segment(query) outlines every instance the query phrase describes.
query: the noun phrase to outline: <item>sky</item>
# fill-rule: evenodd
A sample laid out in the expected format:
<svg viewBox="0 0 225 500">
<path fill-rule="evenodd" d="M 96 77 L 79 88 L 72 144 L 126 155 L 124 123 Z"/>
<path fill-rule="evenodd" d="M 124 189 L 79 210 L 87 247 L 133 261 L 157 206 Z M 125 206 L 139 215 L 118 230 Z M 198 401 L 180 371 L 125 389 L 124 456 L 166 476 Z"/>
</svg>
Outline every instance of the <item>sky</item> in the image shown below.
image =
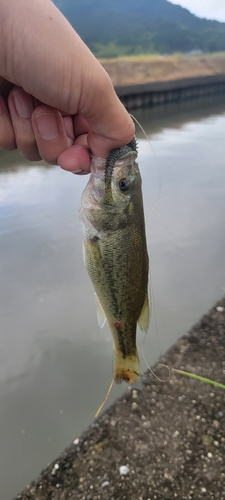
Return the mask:
<svg viewBox="0 0 225 500">
<path fill-rule="evenodd" d="M 225 22 L 225 0 L 169 0 L 171 3 L 179 5 L 186 8 L 191 12 L 197 16 L 209 19 L 216 20 L 223 22 Z"/>
</svg>

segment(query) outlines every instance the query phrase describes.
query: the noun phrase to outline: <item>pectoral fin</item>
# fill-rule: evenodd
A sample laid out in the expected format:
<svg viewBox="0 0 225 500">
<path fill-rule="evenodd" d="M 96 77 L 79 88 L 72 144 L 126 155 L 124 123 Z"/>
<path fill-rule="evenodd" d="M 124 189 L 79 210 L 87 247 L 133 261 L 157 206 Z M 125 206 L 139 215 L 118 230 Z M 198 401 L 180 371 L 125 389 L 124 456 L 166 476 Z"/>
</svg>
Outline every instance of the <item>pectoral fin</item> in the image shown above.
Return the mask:
<svg viewBox="0 0 225 500">
<path fill-rule="evenodd" d="M 101 329 L 102 328 L 103 328 L 105 324 L 106 320 L 107 319 L 103 308 L 96 293 L 95 294 L 97 309 L 97 317 L 98 323 Z"/>
<path fill-rule="evenodd" d="M 145 301 L 144 302 L 141 313 L 138 319 L 138 322 L 137 322 L 141 330 L 146 333 L 148 329 L 149 325 L 149 315 L 150 317 L 149 310 L 149 306 L 148 293 L 146 293 Z"/>
</svg>

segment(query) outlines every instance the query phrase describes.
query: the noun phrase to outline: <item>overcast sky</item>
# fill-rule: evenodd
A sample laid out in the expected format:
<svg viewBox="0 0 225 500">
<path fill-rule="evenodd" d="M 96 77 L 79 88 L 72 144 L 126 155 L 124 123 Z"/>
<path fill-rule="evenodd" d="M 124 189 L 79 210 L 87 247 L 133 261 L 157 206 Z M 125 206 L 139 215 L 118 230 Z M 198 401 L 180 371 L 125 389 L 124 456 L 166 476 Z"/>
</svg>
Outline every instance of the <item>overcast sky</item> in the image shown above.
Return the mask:
<svg viewBox="0 0 225 500">
<path fill-rule="evenodd" d="M 178 4 L 186 8 L 191 12 L 200 17 L 203 17 L 209 19 L 214 19 L 220 21 L 225 22 L 225 0 L 168 0 L 174 4 Z"/>
</svg>

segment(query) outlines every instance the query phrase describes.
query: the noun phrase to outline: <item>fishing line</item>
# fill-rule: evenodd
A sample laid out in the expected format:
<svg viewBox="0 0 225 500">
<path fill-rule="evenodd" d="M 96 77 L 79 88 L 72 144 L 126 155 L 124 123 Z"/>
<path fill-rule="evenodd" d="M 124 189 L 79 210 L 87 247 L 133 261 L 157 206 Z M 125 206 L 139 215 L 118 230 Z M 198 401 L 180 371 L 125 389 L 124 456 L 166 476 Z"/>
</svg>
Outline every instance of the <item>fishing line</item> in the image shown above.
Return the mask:
<svg viewBox="0 0 225 500">
<path fill-rule="evenodd" d="M 158 363 L 157 367 L 155 368 L 163 367 L 167 369 L 168 371 L 168 376 L 165 380 L 158 377 L 154 371 L 152 369 L 148 363 L 145 357 L 143 349 L 142 350 L 142 355 L 145 362 L 150 372 L 159 382 L 164 383 L 168 382 L 170 380 L 171 374 L 171 368 L 167 365 L 162 363 Z M 141 373 L 142 375 L 146 375 L 142 372 Z M 143 345 L 142 346 L 143 348 Z"/>
<path fill-rule="evenodd" d="M 136 119 L 134 115 L 130 114 L 131 117 L 134 121 L 139 127 L 147 141 L 148 144 L 152 152 L 155 162 L 156 169 L 158 177 L 158 191 L 155 203 L 153 205 L 147 217 L 146 222 L 146 226 L 151 214 L 154 210 L 159 201 L 160 194 L 162 185 L 161 175 L 157 157 L 155 153 L 154 149 L 144 129 L 137 119 Z M 151 310 L 154 316 L 156 328 L 158 348 L 160 355 L 162 354 L 162 349 L 158 327 L 157 320 L 154 297 L 152 282 L 151 274 L 150 257 L 150 251 L 149 254 L 149 304 L 150 314 L 149 327 L 151 324 L 151 319 L 152 317 Z M 147 366 L 153 375 L 159 380 L 160 380 L 154 373 L 147 362 L 146 358 L 145 358 L 143 349 L 145 340 L 147 335 L 145 335 L 142 342 L 142 355 L 145 362 Z"/>
<path fill-rule="evenodd" d="M 182 195 L 173 195 L 173 200 L 175 199 L 179 199 L 191 202 L 197 204 L 200 208 L 204 210 L 206 208 L 203 203 L 200 202 L 192 198 L 187 197 Z M 168 196 L 168 195 L 164 197 L 159 199 L 154 205 L 150 212 L 151 215 L 151 213 L 159 203 L 163 202 L 162 201 L 171 199 L 172 195 Z M 225 218 L 219 213 L 214 209 L 213 210 L 213 214 L 224 222 L 225 222 Z M 208 206 L 208 204 L 206 201 L 206 206 Z M 210 209 L 211 211 L 211 208 Z"/>
<path fill-rule="evenodd" d="M 146 221 L 146 224 L 158 204 L 166 200 L 171 199 L 172 196 L 165 196 L 160 198 L 162 183 L 161 175 L 156 155 L 151 143 L 145 131 L 141 125 L 138 121 L 134 116 L 130 114 L 131 118 L 134 120 L 141 130 L 144 135 L 153 154 L 155 161 L 155 165 L 156 165 L 159 184 L 156 200 L 149 212 Z M 150 314 L 152 310 L 149 323 L 150 327 L 153 316 L 154 317 L 157 340 L 160 355 L 162 355 L 162 349 L 159 332 L 153 289 L 151 273 L 151 266 L 149 266 L 149 290 Z M 164 383 L 168 382 L 170 379 L 172 369 L 167 365 L 159 362 L 156 368 L 163 367 L 168 370 L 168 377 L 164 379 L 157 376 L 148 363 L 145 356 L 144 351 L 144 343 L 146 339 L 146 334 L 143 338 L 141 352 L 142 350 L 142 356 L 145 363 L 150 372 L 159 382 Z M 114 377 L 111 382 L 105 397 L 103 401 L 99 407 L 95 415 L 97 419 L 108 398 L 114 384 Z M 203 209 L 205 210 L 204 203 L 200 203 L 194 199 L 186 197 L 182 195 L 174 195 L 173 199 L 175 198 L 188 201 L 196 204 Z M 219 214 L 216 215 L 223 221 L 225 221 L 225 219 Z M 140 373 L 144 376 L 143 372 Z"/>
<path fill-rule="evenodd" d="M 162 182 L 160 170 L 157 158 L 153 147 L 144 129 L 137 119 L 131 114 L 130 115 L 134 121 L 139 127 L 147 141 L 150 148 L 154 157 L 158 177 L 159 181 L 159 186 L 157 195 L 156 200 L 147 216 L 146 221 L 146 226 L 150 217 L 158 204 L 165 200 L 171 199 L 171 196 L 166 196 L 160 199 L 160 195 L 162 186 Z M 149 264 L 149 288 L 150 292 L 149 296 L 150 308 L 150 320 L 149 324 L 151 328 L 151 325 L 152 316 L 154 316 L 158 347 L 161 356 L 162 354 L 162 349 L 159 332 L 155 303 L 154 297 L 152 280 L 151 273 L 151 267 Z M 164 366 L 169 370 L 169 375 L 167 380 L 163 380 L 158 377 L 153 371 L 149 365 L 145 357 L 144 352 L 144 343 L 146 339 L 146 335 L 144 335 L 142 343 L 142 357 L 148 368 L 155 378 L 161 382 L 165 382 L 169 380 L 171 372 L 171 369 L 166 365 L 159 363 L 158 367 L 159 365 Z M 176 195 L 172 198 L 185 200 L 194 203 L 204 210 L 205 208 L 204 203 L 199 202 L 194 199 L 186 197 L 182 195 Z M 219 214 L 214 211 L 215 215 L 224 222 L 225 218 Z M 150 254 L 149 259 L 150 261 Z"/>
<path fill-rule="evenodd" d="M 161 190 L 162 183 L 161 179 L 161 175 L 159 166 L 156 154 L 155 153 L 154 149 L 144 129 L 137 119 L 136 119 L 134 115 L 130 114 L 129 114 L 130 116 L 136 123 L 139 127 L 147 141 L 150 148 L 152 152 L 155 162 L 157 174 L 158 175 L 159 185 L 158 191 L 156 199 L 156 204 L 159 199 L 160 194 Z M 151 212 L 154 208 L 154 204 L 152 208 L 150 211 Z"/>
<path fill-rule="evenodd" d="M 162 349 L 159 330 L 158 326 L 156 309 L 155 304 L 151 274 L 151 266 L 149 266 L 149 278 L 150 298 L 150 302 L 152 311 L 154 316 L 156 331 L 156 335 L 159 351 L 161 356 L 163 354 Z M 171 368 L 164 364 L 158 363 L 157 367 L 162 366 L 167 368 L 169 373 L 167 379 L 160 379 L 152 369 L 146 359 L 144 352 L 144 344 L 146 340 L 146 335 L 142 339 L 141 351 L 143 359 L 147 367 L 154 377 L 160 382 L 167 382 L 170 380 L 171 372 Z M 186 197 L 177 195 L 173 198 L 176 198 L 196 203 L 200 208 L 205 209 L 204 205 L 193 199 Z M 154 206 L 151 210 L 151 214 L 156 207 L 156 206 L 163 201 L 171 198 L 171 196 L 165 196 L 157 201 Z M 225 218 L 219 214 L 215 212 L 215 216 L 224 222 L 225 222 Z M 150 320 L 149 325 L 151 326 L 152 317 L 150 313 Z M 142 375 L 145 374 L 141 371 Z"/>
</svg>

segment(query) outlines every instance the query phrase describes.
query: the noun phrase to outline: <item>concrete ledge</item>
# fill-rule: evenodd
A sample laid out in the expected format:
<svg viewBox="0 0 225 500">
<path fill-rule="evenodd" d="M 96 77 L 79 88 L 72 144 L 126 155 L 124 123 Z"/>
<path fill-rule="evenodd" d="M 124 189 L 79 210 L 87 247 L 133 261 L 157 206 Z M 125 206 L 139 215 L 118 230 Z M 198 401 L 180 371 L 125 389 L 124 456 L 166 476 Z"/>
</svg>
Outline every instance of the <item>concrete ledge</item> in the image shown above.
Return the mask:
<svg viewBox="0 0 225 500">
<path fill-rule="evenodd" d="M 214 386 L 179 375 L 172 370 L 170 380 L 163 383 L 158 381 L 150 373 L 144 376 L 144 389 L 140 392 L 130 390 L 96 421 L 65 450 L 63 454 L 43 471 L 15 500 L 152 500 L 225 499 L 225 391 Z M 160 361 L 172 368 L 183 369 L 225 384 L 225 299 L 222 299 L 190 332 L 176 343 Z M 156 364 L 155 369 L 158 376 L 167 379 L 168 370 L 160 371 Z"/>
<path fill-rule="evenodd" d="M 219 75 L 200 77 L 154 82 L 144 84 L 119 86 L 115 87 L 116 92 L 127 109 L 138 108 L 145 106 L 151 106 L 168 102 L 171 102 L 206 96 L 225 92 L 225 74 L 219 74 Z"/>
</svg>

